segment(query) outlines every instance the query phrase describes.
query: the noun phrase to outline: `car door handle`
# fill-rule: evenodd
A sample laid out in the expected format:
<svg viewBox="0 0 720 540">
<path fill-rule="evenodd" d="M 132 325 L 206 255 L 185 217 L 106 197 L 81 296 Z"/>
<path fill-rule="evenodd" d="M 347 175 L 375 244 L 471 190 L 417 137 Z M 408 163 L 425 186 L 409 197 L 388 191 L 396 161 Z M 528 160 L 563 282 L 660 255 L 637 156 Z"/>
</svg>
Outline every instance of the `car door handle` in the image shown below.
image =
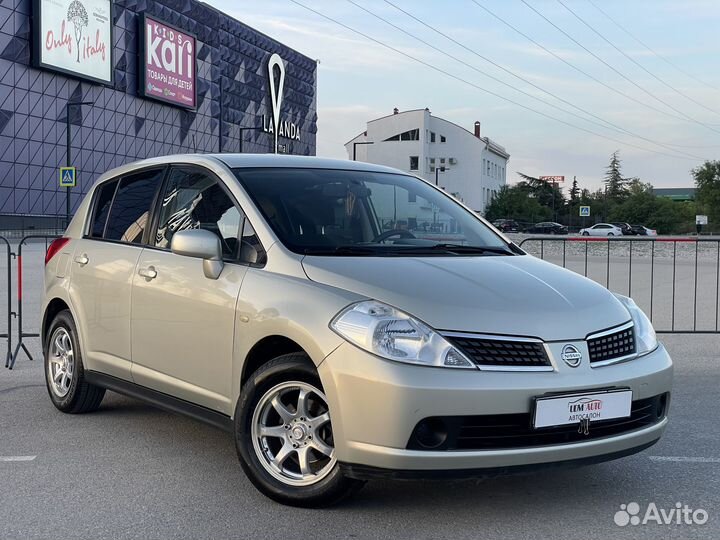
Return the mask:
<svg viewBox="0 0 720 540">
<path fill-rule="evenodd" d="M 149 266 L 148 268 L 139 269 L 138 274 L 141 276 L 149 280 L 151 280 L 157 277 L 157 272 L 153 266 Z"/>
<path fill-rule="evenodd" d="M 84 266 L 88 264 L 89 260 L 88 256 L 86 254 L 82 254 L 82 255 L 74 257 L 74 262 L 80 265 L 80 266 Z"/>
</svg>

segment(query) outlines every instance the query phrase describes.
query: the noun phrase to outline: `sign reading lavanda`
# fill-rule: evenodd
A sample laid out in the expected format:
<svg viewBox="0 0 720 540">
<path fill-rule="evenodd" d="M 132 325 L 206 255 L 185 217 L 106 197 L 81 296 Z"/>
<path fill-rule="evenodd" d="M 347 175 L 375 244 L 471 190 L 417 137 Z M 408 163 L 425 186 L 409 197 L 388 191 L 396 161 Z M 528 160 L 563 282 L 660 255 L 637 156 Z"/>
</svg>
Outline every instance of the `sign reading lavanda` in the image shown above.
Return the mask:
<svg viewBox="0 0 720 540">
<path fill-rule="evenodd" d="M 300 128 L 290 120 L 286 118 L 281 118 L 281 109 L 284 91 L 285 69 L 284 63 L 281 57 L 276 53 L 270 56 L 267 67 L 269 82 L 272 113 L 272 118 L 268 119 L 264 114 L 262 119 L 263 123 L 262 128 L 264 132 L 274 135 L 274 152 L 278 153 L 279 147 L 278 138 L 280 137 L 300 141 Z M 277 73 L 277 83 L 276 80 L 276 71 Z"/>
<path fill-rule="evenodd" d="M 196 37 L 145 14 L 141 21 L 141 36 L 140 94 L 146 97 L 157 99 L 175 105 L 190 109 L 196 109 Z"/>
<path fill-rule="evenodd" d="M 33 59 L 35 66 L 102 83 L 112 83 L 112 39 L 111 6 L 110 0 L 34 0 L 33 9 L 33 32 L 34 36 Z"/>
</svg>

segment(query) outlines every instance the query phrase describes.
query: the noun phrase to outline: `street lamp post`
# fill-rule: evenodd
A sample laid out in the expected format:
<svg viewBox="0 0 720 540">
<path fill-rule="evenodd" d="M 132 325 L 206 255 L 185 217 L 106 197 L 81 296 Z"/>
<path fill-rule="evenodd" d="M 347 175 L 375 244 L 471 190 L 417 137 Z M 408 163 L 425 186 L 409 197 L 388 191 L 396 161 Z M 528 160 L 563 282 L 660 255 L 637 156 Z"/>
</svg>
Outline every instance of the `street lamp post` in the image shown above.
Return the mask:
<svg viewBox="0 0 720 540">
<path fill-rule="evenodd" d="M 352 160 L 356 162 L 356 151 L 357 145 L 370 145 L 375 143 L 368 141 L 365 142 L 353 142 L 353 155 Z"/>
<path fill-rule="evenodd" d="M 72 162 L 71 155 L 71 131 L 70 108 L 74 106 L 93 105 L 94 101 L 72 102 L 68 101 L 66 104 L 66 166 L 70 167 Z M 69 226 L 71 212 L 70 195 L 71 187 L 66 187 L 66 222 Z"/>
<path fill-rule="evenodd" d="M 239 153 L 243 153 L 243 135 L 245 131 L 259 131 L 263 129 L 262 127 L 240 127 L 239 129 L 240 133 L 239 140 Z"/>
</svg>

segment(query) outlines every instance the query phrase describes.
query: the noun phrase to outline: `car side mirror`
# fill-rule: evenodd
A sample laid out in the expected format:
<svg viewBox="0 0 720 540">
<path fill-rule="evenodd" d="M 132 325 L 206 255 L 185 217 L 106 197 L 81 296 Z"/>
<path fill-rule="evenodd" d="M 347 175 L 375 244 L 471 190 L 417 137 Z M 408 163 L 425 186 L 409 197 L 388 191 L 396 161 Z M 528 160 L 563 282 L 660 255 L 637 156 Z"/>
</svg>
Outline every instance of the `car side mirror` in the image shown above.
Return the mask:
<svg viewBox="0 0 720 540">
<path fill-rule="evenodd" d="M 172 237 L 171 242 L 171 251 L 175 254 L 190 257 L 202 259 L 204 275 L 210 279 L 218 279 L 222 271 L 224 265 L 222 259 L 222 249 L 219 237 L 215 234 L 209 231 L 200 229 L 189 229 L 175 232 Z"/>
</svg>

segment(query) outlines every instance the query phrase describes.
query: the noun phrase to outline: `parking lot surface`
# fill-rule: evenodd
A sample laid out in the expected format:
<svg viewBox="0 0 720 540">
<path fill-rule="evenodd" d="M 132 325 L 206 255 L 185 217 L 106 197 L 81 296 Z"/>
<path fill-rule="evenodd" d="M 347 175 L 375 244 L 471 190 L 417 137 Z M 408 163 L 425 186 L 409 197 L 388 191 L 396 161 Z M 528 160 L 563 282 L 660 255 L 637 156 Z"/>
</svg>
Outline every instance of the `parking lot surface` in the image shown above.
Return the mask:
<svg viewBox="0 0 720 540">
<path fill-rule="evenodd" d="M 637 455 L 591 467 L 466 482 L 371 482 L 352 500 L 329 510 L 306 510 L 281 506 L 261 496 L 244 476 L 238 464 L 231 436 L 214 428 L 109 392 L 99 411 L 88 415 L 63 415 L 54 409 L 45 390 L 38 339 L 28 340 L 35 362 L 21 356 L 13 372 L 0 368 L 0 538 L 414 538 L 720 538 L 720 421 L 716 413 L 720 395 L 720 335 L 662 335 L 677 367 L 668 430 L 661 442 Z M 616 513 L 632 502 L 638 503 L 641 518 L 650 503 L 669 513 L 678 503 L 707 512 L 706 524 L 615 524 Z M 36 329 L 41 263 L 28 256 L 26 317 L 29 329 Z"/>
</svg>

